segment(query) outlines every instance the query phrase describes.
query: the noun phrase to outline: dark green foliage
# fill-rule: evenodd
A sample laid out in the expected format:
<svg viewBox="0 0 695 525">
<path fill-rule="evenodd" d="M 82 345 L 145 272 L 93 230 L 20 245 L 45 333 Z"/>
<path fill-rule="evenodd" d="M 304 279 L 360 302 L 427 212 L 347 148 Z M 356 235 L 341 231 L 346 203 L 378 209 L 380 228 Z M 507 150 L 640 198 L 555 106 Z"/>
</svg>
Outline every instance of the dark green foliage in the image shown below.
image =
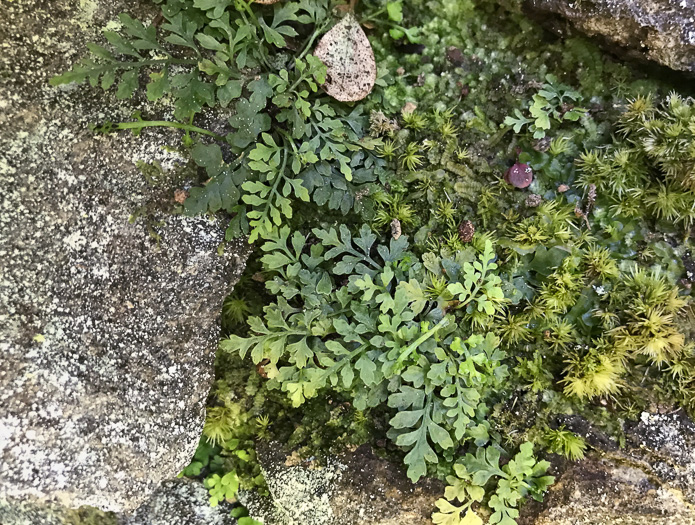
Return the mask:
<svg viewBox="0 0 695 525">
<path fill-rule="evenodd" d="M 237 519 L 237 525 L 262 525 L 261 523 L 249 517 L 248 512 L 244 507 L 235 507 L 231 512 L 231 516 Z"/>
<path fill-rule="evenodd" d="M 363 138 L 366 119 L 358 108 L 352 111 L 317 91 L 326 79 L 326 67 L 308 51 L 317 36 L 335 21 L 326 0 L 304 0 L 265 7 L 247 1 L 167 0 L 161 3 L 165 22 L 160 28 L 137 21 L 125 14 L 121 15 L 122 33 L 104 32 L 111 49 L 94 44 L 88 46 L 91 55 L 66 73 L 51 80 L 55 84 L 86 81 L 108 90 L 119 80 L 115 96 L 128 99 L 138 91 L 140 72 L 148 72 L 147 96 L 152 102 L 165 97 L 173 102 L 175 121 L 146 120 L 137 114 L 135 122 L 103 125 L 102 130 L 130 129 L 137 133 L 148 127 L 172 127 L 185 130 L 184 142 L 197 166 L 204 170 L 204 185 L 192 188 L 184 212 L 190 215 L 223 210 L 232 215 L 227 238 L 250 233 L 250 241 L 267 234 L 293 217 L 294 201 L 313 202 L 346 213 L 352 209 L 361 186 L 382 176 L 382 162 L 369 153 L 380 141 Z M 211 132 L 193 124 L 205 108 L 218 108 L 224 133 Z M 304 45 L 296 49 L 296 42 L 304 40 Z M 204 137 L 212 137 L 213 143 L 204 142 Z"/>
<path fill-rule="evenodd" d="M 504 124 L 512 127 L 515 133 L 519 133 L 525 126 L 533 134 L 533 138 L 540 139 L 545 137 L 546 131 L 550 130 L 552 122 L 558 122 L 568 121 L 575 122 L 588 111 L 584 108 L 573 105 L 582 101 L 582 95 L 568 86 L 559 83 L 556 77 L 552 75 L 546 75 L 547 81 L 537 93 L 533 95 L 532 102 L 528 109 L 531 118 L 527 118 L 517 109 L 514 116 L 505 117 Z"/>
</svg>

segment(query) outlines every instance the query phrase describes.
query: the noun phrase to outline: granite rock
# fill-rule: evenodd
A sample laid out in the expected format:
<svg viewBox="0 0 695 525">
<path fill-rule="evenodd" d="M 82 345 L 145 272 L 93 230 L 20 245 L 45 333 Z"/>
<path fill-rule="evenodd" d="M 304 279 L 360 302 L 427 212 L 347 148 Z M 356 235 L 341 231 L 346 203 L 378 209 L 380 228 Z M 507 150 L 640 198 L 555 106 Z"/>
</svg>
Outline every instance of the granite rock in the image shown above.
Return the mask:
<svg viewBox="0 0 695 525">
<path fill-rule="evenodd" d="M 201 482 L 187 479 L 177 479 L 164 482 L 145 504 L 138 508 L 132 516 L 124 520 L 121 525 L 234 525 L 237 521 L 230 516 L 230 504 L 223 503 L 215 507 L 210 507 L 208 492 Z"/>
<path fill-rule="evenodd" d="M 638 421 L 625 423 L 625 446 L 621 447 L 599 431 L 590 427 L 579 417 L 571 417 L 566 421 L 568 428 L 585 437 L 593 450 L 585 460 L 565 463 L 557 472 L 557 480 L 546 495 L 542 504 L 532 504 L 523 509 L 519 525 L 695 525 L 695 425 L 681 413 L 652 413 L 644 412 Z"/>
<path fill-rule="evenodd" d="M 217 251 L 225 237 L 222 221 L 175 215 L 174 191 L 182 184 L 179 176 L 182 157 L 161 147 L 179 141 L 175 131 L 145 132 L 139 138 L 128 134 L 98 136 L 88 128 L 93 122 L 127 120 L 135 110 L 170 115 L 171 108 L 150 106 L 146 101 L 122 101 L 88 86 L 49 87 L 48 78 L 68 68 L 102 27 L 117 25 L 116 14 L 124 10 L 146 19 L 157 14 L 151 2 L 42 0 L 26 0 L 2 6 L 5 28 L 0 39 L 0 69 L 10 74 L 0 75 L 0 182 L 3 196 L 0 206 L 0 437 L 0 500 L 50 502 L 69 507 L 88 505 L 111 511 L 126 512 L 135 509 L 165 480 L 176 476 L 195 451 L 203 425 L 205 403 L 212 378 L 214 354 L 219 333 L 218 318 L 223 300 L 243 270 L 248 248 L 244 241 L 227 246 L 222 256 Z M 146 177 L 135 165 L 137 160 L 161 165 Z"/>
</svg>

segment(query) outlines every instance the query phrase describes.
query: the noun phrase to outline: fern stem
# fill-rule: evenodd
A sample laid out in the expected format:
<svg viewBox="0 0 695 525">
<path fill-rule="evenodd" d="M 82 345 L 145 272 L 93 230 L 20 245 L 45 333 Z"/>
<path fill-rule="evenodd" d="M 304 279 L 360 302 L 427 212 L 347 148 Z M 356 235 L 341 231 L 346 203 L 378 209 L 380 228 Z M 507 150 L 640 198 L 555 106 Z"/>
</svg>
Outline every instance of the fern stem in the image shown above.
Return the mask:
<svg viewBox="0 0 695 525">
<path fill-rule="evenodd" d="M 115 124 L 115 128 L 119 130 L 124 130 L 128 129 L 133 130 L 140 130 L 147 127 L 166 127 L 180 129 L 188 132 L 192 132 L 213 137 L 217 140 L 224 141 L 226 137 L 193 125 L 169 121 L 148 121 L 140 120 L 133 122 L 123 122 Z"/>
<path fill-rule="evenodd" d="M 377 19 L 382 14 L 386 12 L 387 8 L 385 7 L 381 9 L 380 9 L 368 16 L 359 20 L 359 22 L 362 26 L 365 22 Z"/>
<path fill-rule="evenodd" d="M 199 60 L 193 59 L 184 59 L 168 58 L 166 59 L 154 59 L 138 61 L 123 61 L 125 62 L 116 61 L 94 69 L 104 72 L 105 71 L 118 68 L 121 69 L 128 69 L 140 67 L 163 65 L 197 65 Z"/>
<path fill-rule="evenodd" d="M 327 28 L 331 21 L 330 17 L 328 20 L 324 21 L 320 28 L 314 30 L 313 33 L 304 46 L 301 52 L 297 57 L 298 59 L 302 59 L 309 51 L 314 42 L 318 35 L 322 33 Z"/>
<path fill-rule="evenodd" d="M 414 351 L 424 342 L 435 334 L 439 329 L 448 325 L 449 324 L 449 320 L 447 316 L 445 316 L 433 327 L 423 334 L 406 348 L 397 359 L 396 364 L 397 365 L 401 363 L 408 358 L 410 354 Z"/>
<path fill-rule="evenodd" d="M 153 65 L 160 65 L 158 64 L 167 65 L 171 64 L 178 65 L 197 65 L 199 60 L 193 59 L 184 59 L 169 58 L 165 59 L 154 59 L 138 61 L 122 62 L 115 62 L 111 64 L 120 67 L 141 67 Z"/>
<path fill-rule="evenodd" d="M 264 33 L 258 19 L 255 14 L 251 6 L 252 1 L 247 3 L 245 0 L 241 0 L 241 4 L 243 4 L 245 10 L 248 14 L 252 20 L 254 25 L 260 30 L 262 35 Z M 273 70 L 265 55 L 263 53 L 263 47 L 259 44 L 259 55 L 263 63 L 269 71 Z M 244 15 L 240 10 L 240 13 L 245 20 L 246 23 L 249 24 Z"/>
<path fill-rule="evenodd" d="M 269 213 L 268 210 L 271 206 L 271 198 L 274 196 L 280 196 L 277 190 L 280 180 L 286 178 L 285 174 L 285 170 L 287 161 L 288 153 L 285 148 L 283 151 L 283 161 L 280 169 L 277 174 L 271 190 L 268 195 L 268 199 L 265 206 L 263 214 L 264 217 L 267 217 Z"/>
</svg>

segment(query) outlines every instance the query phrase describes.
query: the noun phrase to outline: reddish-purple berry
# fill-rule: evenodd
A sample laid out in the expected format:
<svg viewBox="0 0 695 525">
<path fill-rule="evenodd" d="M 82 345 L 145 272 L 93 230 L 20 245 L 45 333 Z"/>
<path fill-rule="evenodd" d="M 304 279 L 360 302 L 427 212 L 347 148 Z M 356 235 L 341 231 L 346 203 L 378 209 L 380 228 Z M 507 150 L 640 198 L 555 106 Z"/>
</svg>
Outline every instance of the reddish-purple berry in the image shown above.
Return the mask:
<svg viewBox="0 0 695 525">
<path fill-rule="evenodd" d="M 529 186 L 533 180 L 533 172 L 531 168 L 528 164 L 516 163 L 511 167 L 509 168 L 505 174 L 504 178 L 506 182 L 517 188 L 523 189 Z"/>
</svg>

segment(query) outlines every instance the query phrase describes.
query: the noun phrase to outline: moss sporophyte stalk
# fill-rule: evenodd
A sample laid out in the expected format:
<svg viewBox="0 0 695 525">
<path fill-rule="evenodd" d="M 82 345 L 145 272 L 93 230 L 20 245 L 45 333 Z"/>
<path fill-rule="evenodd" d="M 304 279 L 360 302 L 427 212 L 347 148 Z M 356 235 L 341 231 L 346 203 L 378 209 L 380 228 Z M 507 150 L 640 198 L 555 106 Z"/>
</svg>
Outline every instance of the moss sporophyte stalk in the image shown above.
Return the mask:
<svg viewBox="0 0 695 525">
<path fill-rule="evenodd" d="M 582 428 L 557 421 L 571 414 L 620 440 L 623 424 L 654 404 L 694 409 L 695 385 L 691 307 L 692 263 L 691 229 L 695 215 L 695 101 L 605 55 L 582 38 L 551 39 L 520 14 L 487 0 L 371 3 L 337 7 L 325 0 L 282 1 L 269 5 L 241 0 L 158 0 L 162 23 L 146 23 L 121 14 L 119 29 L 103 33 L 108 45 L 89 44 L 90 55 L 52 83 L 89 82 L 125 99 L 143 95 L 156 104 L 151 115 L 136 113 L 130 122 L 97 123 L 101 132 L 166 128 L 183 136 L 178 150 L 189 162 L 170 175 L 154 165 L 141 171 L 182 181 L 170 209 L 185 215 L 215 214 L 228 220 L 227 240 L 245 235 L 256 247 L 244 277 L 223 306 L 223 334 L 201 444 L 183 475 L 204 480 L 213 504 L 235 500 L 239 490 L 267 491 L 256 453 L 258 443 L 275 439 L 303 457 L 320 457 L 365 443 L 403 464 L 411 481 L 434 475 L 448 484 L 431 517 L 436 524 L 515 524 L 525 500 L 540 499 L 553 481 L 549 461 L 578 461 L 592 452 Z M 359 62 L 342 58 L 344 36 L 359 35 Z M 346 85 L 335 71 L 359 71 L 359 85 Z"/>
</svg>

